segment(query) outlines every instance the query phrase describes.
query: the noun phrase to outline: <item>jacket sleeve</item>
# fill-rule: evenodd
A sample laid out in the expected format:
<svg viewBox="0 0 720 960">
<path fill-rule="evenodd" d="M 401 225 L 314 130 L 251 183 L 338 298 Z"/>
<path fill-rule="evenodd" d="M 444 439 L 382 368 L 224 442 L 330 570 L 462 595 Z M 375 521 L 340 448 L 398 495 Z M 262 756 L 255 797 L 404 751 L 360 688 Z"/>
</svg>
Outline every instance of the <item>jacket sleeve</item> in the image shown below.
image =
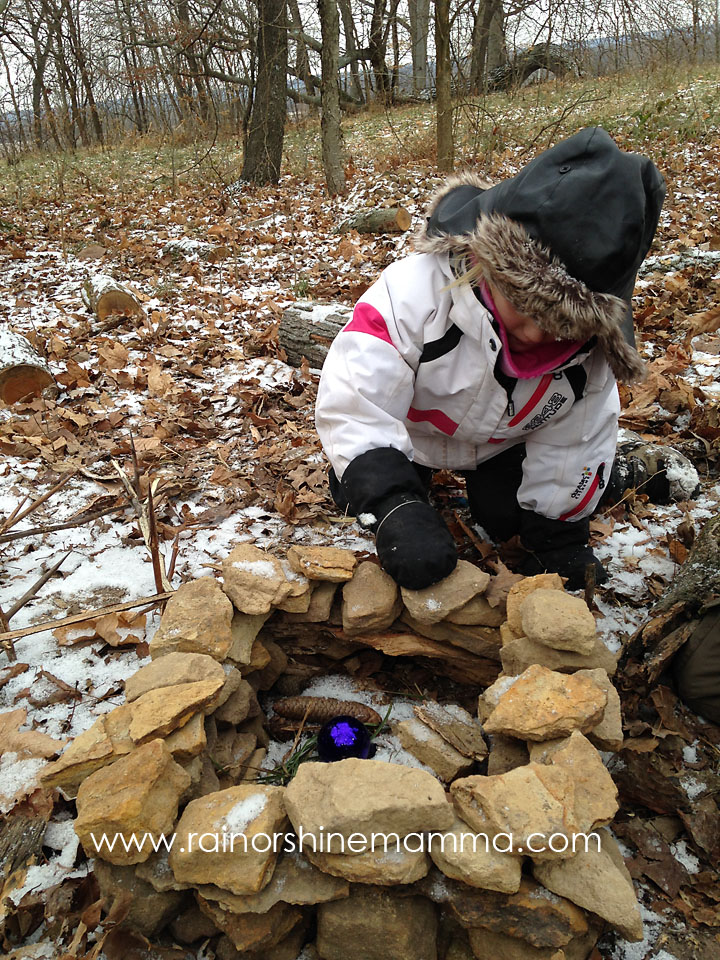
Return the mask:
<svg viewBox="0 0 720 960">
<path fill-rule="evenodd" d="M 551 519 L 576 521 L 589 517 L 601 497 L 613 463 L 617 439 L 617 428 L 620 406 L 617 384 L 604 358 L 595 350 L 587 362 L 588 379 L 585 392 L 565 416 L 551 421 L 531 434 L 526 443 L 526 457 L 523 463 L 523 480 L 517 492 L 520 507 Z"/>
<path fill-rule="evenodd" d="M 409 459 L 413 458 L 412 443 L 404 423 L 413 398 L 415 375 L 422 351 L 424 325 L 438 310 L 438 298 L 449 297 L 441 288 L 447 284 L 434 255 L 421 254 L 408 257 L 388 267 L 357 303 L 351 320 L 334 339 L 323 366 L 316 404 L 316 427 L 326 454 L 339 479 L 351 461 L 371 449 L 389 447 L 397 449 Z"/>
</svg>

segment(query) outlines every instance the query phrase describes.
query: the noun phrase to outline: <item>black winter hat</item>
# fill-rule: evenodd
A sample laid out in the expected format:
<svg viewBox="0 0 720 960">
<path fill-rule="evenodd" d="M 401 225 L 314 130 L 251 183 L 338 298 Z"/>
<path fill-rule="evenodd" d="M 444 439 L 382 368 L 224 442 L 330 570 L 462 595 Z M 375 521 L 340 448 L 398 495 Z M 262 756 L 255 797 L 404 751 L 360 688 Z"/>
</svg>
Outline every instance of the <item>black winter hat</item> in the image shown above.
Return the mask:
<svg viewBox="0 0 720 960">
<path fill-rule="evenodd" d="M 583 130 L 539 155 L 513 177 L 490 188 L 471 173 L 452 178 L 431 202 L 427 226 L 416 239 L 416 249 L 429 251 L 469 249 L 481 267 L 484 279 L 497 286 L 518 311 L 536 319 L 539 326 L 560 339 L 585 339 L 596 336 L 618 380 L 637 379 L 644 367 L 634 347 L 631 301 L 637 271 L 652 244 L 665 194 L 665 181 L 649 157 L 621 151 L 607 132 L 598 127 Z"/>
</svg>

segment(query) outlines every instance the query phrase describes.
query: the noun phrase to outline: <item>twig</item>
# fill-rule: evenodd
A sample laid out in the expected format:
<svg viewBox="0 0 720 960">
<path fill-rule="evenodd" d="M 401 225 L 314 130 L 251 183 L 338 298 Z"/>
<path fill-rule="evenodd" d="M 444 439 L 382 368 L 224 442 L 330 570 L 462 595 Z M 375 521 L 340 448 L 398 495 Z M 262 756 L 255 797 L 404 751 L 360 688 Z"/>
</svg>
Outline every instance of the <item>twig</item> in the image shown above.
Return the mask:
<svg viewBox="0 0 720 960">
<path fill-rule="evenodd" d="M 5 521 L 0 529 L 4 530 L 13 525 L 16 517 L 29 498 L 26 494 L 21 501 L 17 505 Z"/>
<path fill-rule="evenodd" d="M 154 484 L 152 483 L 148 487 L 147 507 L 148 519 L 149 541 L 148 547 L 150 551 L 155 582 L 156 589 L 159 593 L 162 589 L 167 589 L 166 574 L 163 561 L 160 553 L 152 490 Z"/>
<path fill-rule="evenodd" d="M 90 610 L 53 621 L 47 621 L 0 634 L 0 643 L 14 640 L 21 637 L 33 635 L 42 632 L 73 624 L 146 605 L 150 605 L 166 600 L 176 592 L 172 590 L 136 600 L 116 604 L 106 607 Z"/>
<path fill-rule="evenodd" d="M 58 561 L 51 567 L 45 571 L 40 577 L 15 603 L 6 613 L 7 622 L 28 602 L 33 599 L 39 590 L 52 576 L 60 567 L 73 551 L 72 548 Z"/>
<path fill-rule="evenodd" d="M 596 584 L 596 568 L 594 562 L 586 565 L 585 569 L 584 584 L 584 598 L 588 609 L 592 610 L 593 608 Z"/>
<path fill-rule="evenodd" d="M 126 505 L 108 507 L 104 509 L 75 520 L 71 520 L 61 523 L 45 526 L 30 528 L 12 533 L 0 535 L 0 544 L 14 541 L 26 537 L 78 527 L 99 518 L 118 511 L 126 509 Z"/>
<path fill-rule="evenodd" d="M 16 662 L 17 658 L 13 643 L 11 639 L 7 639 L 2 642 L 2 646 L 6 649 L 9 662 Z M 8 619 L 0 605 L 0 627 L 2 627 L 3 633 L 9 632 L 9 624 Z"/>
<path fill-rule="evenodd" d="M 41 504 L 45 502 L 61 489 L 74 477 L 76 472 L 64 475 L 61 481 L 45 493 L 32 502 L 26 509 L 19 513 L 14 513 L 5 522 L 0 530 L 0 532 L 4 532 L 22 520 L 37 509 Z"/>
<path fill-rule="evenodd" d="M 164 568 L 164 563 L 159 563 L 159 571 L 155 569 L 155 556 L 153 552 L 151 526 L 149 518 L 149 511 L 141 503 L 135 488 L 125 472 L 114 458 L 111 463 L 118 474 L 135 511 L 140 529 L 147 548 L 153 560 L 153 565 L 156 581 L 156 588 L 161 587 L 166 591 L 172 590 L 167 578 Z M 137 464 L 135 460 L 135 470 L 137 476 Z M 159 545 L 156 551 L 159 558 Z M 139 478 L 137 484 L 139 489 Z"/>
</svg>

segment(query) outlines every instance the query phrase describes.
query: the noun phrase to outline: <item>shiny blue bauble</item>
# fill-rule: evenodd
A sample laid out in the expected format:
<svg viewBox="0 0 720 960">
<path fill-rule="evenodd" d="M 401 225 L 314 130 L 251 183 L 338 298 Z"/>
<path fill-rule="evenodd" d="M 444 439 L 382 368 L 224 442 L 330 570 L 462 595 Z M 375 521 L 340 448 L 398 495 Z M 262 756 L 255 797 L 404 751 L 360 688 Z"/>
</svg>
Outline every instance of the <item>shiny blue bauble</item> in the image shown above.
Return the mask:
<svg viewBox="0 0 720 960">
<path fill-rule="evenodd" d="M 372 757 L 376 751 L 375 745 L 371 741 L 370 735 L 366 727 L 353 717 L 346 715 L 339 715 L 324 723 L 318 735 L 317 750 L 320 760 L 326 762 L 330 762 L 353 757 L 366 759 Z"/>
</svg>

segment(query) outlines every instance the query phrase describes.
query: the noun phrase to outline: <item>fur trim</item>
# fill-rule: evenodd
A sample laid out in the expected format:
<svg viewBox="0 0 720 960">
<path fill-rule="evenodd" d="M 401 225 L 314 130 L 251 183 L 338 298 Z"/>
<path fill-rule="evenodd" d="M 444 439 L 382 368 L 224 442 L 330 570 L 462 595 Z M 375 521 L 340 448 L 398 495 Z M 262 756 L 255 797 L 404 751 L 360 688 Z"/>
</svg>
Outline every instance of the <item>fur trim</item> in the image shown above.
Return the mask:
<svg viewBox="0 0 720 960">
<path fill-rule="evenodd" d="M 483 279 L 492 286 L 496 286 L 521 314 L 536 318 L 538 326 L 558 339 L 585 340 L 595 336 L 617 380 L 629 382 L 643 377 L 644 365 L 638 353 L 624 339 L 620 326 L 627 312 L 627 302 L 613 295 L 593 292 L 583 283 L 570 275 L 561 261 L 546 247 L 532 240 L 521 225 L 502 214 L 492 213 L 479 219 L 473 231 L 468 234 L 429 235 L 426 226 L 414 237 L 414 247 L 419 252 L 442 254 L 470 253 L 481 269 Z M 479 178 L 469 173 L 453 177 L 431 200 L 428 216 L 450 191 L 460 185 L 487 186 Z"/>
</svg>

